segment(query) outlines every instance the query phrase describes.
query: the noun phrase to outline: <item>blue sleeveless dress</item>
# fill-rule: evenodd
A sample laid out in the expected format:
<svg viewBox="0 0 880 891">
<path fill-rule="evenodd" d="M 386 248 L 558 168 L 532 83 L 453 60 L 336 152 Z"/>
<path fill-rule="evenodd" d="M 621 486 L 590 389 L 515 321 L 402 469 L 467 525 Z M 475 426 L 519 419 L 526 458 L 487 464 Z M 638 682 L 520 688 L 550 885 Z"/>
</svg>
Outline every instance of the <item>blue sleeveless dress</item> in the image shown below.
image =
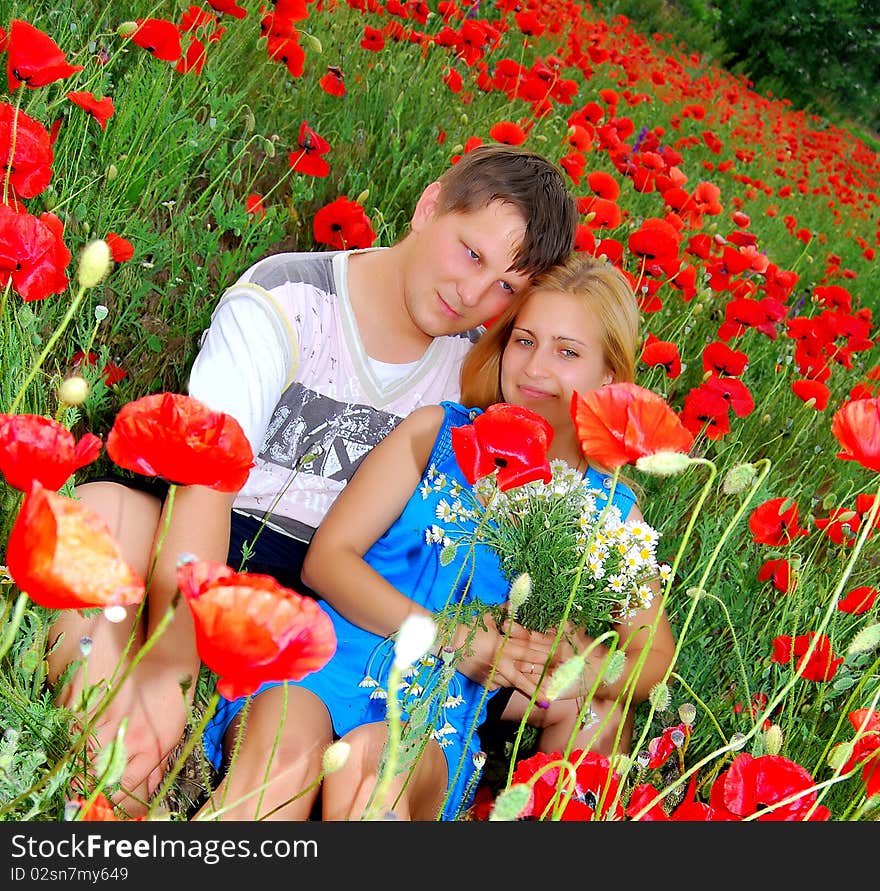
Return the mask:
<svg viewBox="0 0 880 891">
<path fill-rule="evenodd" d="M 508 599 L 509 583 L 502 574 L 495 554 L 483 545 L 478 545 L 473 556 L 466 555 L 468 548 L 460 547 L 451 563 L 441 565 L 439 545 L 426 543 L 426 531 L 437 522 L 436 506 L 448 493 L 448 485 L 441 490 L 430 484 L 438 472 L 468 488 L 452 450 L 450 429 L 472 423 L 481 412 L 452 402 L 443 402 L 445 415 L 420 484 L 396 521 L 364 556 L 365 561 L 404 594 L 435 614 L 459 602 L 478 600 L 485 604 L 500 604 Z M 403 720 L 431 726 L 431 733 L 446 757 L 450 785 L 441 819 L 454 820 L 471 803 L 479 769 L 474 760 L 481 747 L 477 730 L 486 718 L 486 705 L 495 694 L 431 655 L 404 674 L 399 695 Z M 322 600 L 320 605 L 332 620 L 337 638 L 337 651 L 327 665 L 299 681 L 286 682 L 311 691 L 323 701 L 329 711 L 335 734 L 340 737 L 362 724 L 385 721 L 388 678 L 394 655 L 394 640 L 380 637 L 353 624 Z M 247 697 L 229 701 L 221 697 L 216 712 L 204 730 L 205 752 L 218 769 L 223 757 L 223 737 L 230 723 L 244 705 Z M 618 482 L 612 501 L 625 519 L 636 499 L 629 488 Z M 612 478 L 589 468 L 584 484 L 601 492 L 610 488 Z M 263 684 L 253 696 L 282 682 Z"/>
</svg>

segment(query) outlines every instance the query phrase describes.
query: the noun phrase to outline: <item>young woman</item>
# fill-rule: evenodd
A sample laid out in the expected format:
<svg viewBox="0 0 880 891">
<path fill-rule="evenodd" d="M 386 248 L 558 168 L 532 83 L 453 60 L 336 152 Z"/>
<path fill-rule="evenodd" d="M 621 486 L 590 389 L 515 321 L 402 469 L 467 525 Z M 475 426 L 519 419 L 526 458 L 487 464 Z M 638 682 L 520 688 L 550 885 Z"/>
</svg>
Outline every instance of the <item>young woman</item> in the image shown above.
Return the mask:
<svg viewBox="0 0 880 891">
<path fill-rule="evenodd" d="M 463 404 L 447 403 L 415 410 L 368 455 L 315 534 L 303 568 L 303 581 L 320 594 L 337 631 L 337 653 L 324 668 L 295 683 L 263 686 L 250 702 L 242 734 L 237 734 L 244 702 L 226 703 L 206 730 L 206 747 L 216 764 L 236 746 L 234 766 L 200 816 L 209 819 L 216 804 L 227 802 L 222 818 L 249 819 L 259 813 L 279 819 L 308 819 L 315 800 L 323 750 L 337 736 L 352 745 L 347 763 L 323 781 L 322 815 L 325 820 L 359 819 L 377 783 L 386 736 L 385 701 L 375 693 L 386 689 L 392 637 L 410 614 L 432 616 L 447 605 L 451 593 L 494 605 L 507 600 L 509 587 L 496 562 L 481 555 L 469 577 L 457 561 L 442 566 L 437 548 L 425 546 L 425 530 L 435 521 L 436 506 L 443 494 L 429 484 L 437 472 L 468 486 L 451 449 L 450 429 L 470 423 L 487 406 L 501 401 L 528 408 L 548 421 L 555 431 L 547 458 L 561 459 L 584 473 L 587 485 L 600 488 L 608 475 L 591 466 L 581 450 L 569 412 L 572 393 L 592 390 L 616 380 L 632 379 L 638 338 L 638 312 L 631 288 L 619 269 L 598 260 L 577 257 L 537 279 L 522 299 L 497 319 L 468 356 L 462 374 Z M 451 646 L 461 649 L 449 698 L 435 706 L 434 730 L 412 767 L 394 778 L 385 807 L 403 820 L 455 819 L 472 790 L 480 737 L 469 730 L 484 721 L 486 704 L 501 686 L 513 689 L 504 717 L 523 715 L 548 655 L 553 636 L 530 634 L 515 624 L 508 640 L 487 611 L 482 629 L 458 628 Z M 664 671 L 673 651 L 672 634 L 656 603 L 619 627 L 631 658 L 647 644 L 651 624 L 657 624 L 650 650 L 635 685 L 634 702 L 643 700 Z M 579 702 L 561 698 L 528 718 L 543 727 L 541 748 L 561 748 L 568 742 Z M 618 483 L 612 499 L 625 518 L 640 518 L 632 491 Z M 608 713 L 629 672 L 600 692 Z M 595 651 L 584 673 L 589 676 L 601 662 Z M 605 744 L 600 740 L 579 738 L 578 743 Z M 267 769 L 267 753 L 275 753 Z"/>
</svg>

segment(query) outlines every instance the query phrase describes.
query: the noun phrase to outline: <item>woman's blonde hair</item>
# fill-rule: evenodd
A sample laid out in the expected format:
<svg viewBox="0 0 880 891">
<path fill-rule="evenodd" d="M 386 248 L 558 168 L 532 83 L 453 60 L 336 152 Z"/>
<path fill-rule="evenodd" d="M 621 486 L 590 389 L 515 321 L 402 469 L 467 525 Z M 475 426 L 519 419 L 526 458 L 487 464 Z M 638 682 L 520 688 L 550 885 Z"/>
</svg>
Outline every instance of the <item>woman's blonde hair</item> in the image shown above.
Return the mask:
<svg viewBox="0 0 880 891">
<path fill-rule="evenodd" d="M 558 291 L 580 296 L 595 315 L 602 328 L 601 337 L 604 359 L 614 382 L 633 382 L 635 374 L 636 356 L 639 343 L 639 309 L 632 287 L 623 272 L 608 262 L 588 255 L 574 254 L 566 261 L 536 278 L 486 330 L 465 358 L 461 374 L 461 401 L 465 406 L 485 408 L 503 400 L 500 382 L 501 357 L 510 337 L 518 313 L 528 299 L 538 291 Z"/>
</svg>

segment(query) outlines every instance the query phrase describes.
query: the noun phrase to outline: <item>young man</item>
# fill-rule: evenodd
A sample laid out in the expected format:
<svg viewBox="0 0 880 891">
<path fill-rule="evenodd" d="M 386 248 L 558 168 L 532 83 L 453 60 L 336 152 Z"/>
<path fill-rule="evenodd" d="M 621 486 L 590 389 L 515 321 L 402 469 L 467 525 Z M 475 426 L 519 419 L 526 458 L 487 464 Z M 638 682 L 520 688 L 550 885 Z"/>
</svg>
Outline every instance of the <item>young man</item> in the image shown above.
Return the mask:
<svg viewBox="0 0 880 891">
<path fill-rule="evenodd" d="M 388 249 L 273 255 L 254 265 L 221 297 L 190 373 L 189 393 L 213 408 L 236 417 L 250 441 L 258 461 L 243 489 L 233 496 L 194 486 L 178 490 L 167 525 L 158 498 L 109 481 L 84 484 L 77 490 L 84 501 L 108 519 L 132 566 L 150 577 L 146 608 L 127 658 L 131 659 L 165 615 L 176 593 L 176 562 L 182 552 L 240 567 L 242 542 L 251 541 L 264 521 L 246 570 L 268 573 L 302 592 L 298 574 L 310 536 L 367 451 L 416 407 L 458 397 L 460 364 L 470 344 L 467 334 L 497 315 L 531 278 L 564 259 L 573 247 L 577 210 L 558 170 L 542 157 L 516 148 L 493 144 L 472 150 L 420 194 L 407 235 Z M 124 721 L 128 762 L 122 784 L 134 797 L 117 797 L 134 816 L 159 784 L 167 757 L 187 723 L 184 691 L 191 695 L 200 665 L 189 610 L 176 608 L 172 621 L 115 696 L 96 729 L 97 745 L 108 745 Z M 87 679 L 90 685 L 113 674 L 132 628 L 67 612 L 60 616 L 51 636 L 65 635 L 49 657 L 51 678 L 57 678 L 68 663 L 80 658 L 79 641 L 84 635 L 93 639 Z M 59 699 L 73 707 L 83 685 L 79 669 Z M 164 530 L 162 545 L 154 554 L 155 543 Z"/>
</svg>

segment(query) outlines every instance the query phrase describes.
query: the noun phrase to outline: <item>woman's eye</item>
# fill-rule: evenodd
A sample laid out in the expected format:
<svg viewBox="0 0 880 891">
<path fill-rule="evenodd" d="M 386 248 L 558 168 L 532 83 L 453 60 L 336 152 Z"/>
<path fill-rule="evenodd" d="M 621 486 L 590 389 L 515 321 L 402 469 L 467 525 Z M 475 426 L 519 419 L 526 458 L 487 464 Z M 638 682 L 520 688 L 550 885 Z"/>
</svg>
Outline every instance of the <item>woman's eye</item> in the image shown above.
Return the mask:
<svg viewBox="0 0 880 891">
<path fill-rule="evenodd" d="M 471 259 L 475 261 L 479 261 L 480 257 L 472 248 L 466 247 L 466 249 Z"/>
<path fill-rule="evenodd" d="M 501 281 L 500 283 L 502 290 L 504 290 L 511 295 L 515 293 L 515 290 L 512 285 L 505 281 Z"/>
</svg>

